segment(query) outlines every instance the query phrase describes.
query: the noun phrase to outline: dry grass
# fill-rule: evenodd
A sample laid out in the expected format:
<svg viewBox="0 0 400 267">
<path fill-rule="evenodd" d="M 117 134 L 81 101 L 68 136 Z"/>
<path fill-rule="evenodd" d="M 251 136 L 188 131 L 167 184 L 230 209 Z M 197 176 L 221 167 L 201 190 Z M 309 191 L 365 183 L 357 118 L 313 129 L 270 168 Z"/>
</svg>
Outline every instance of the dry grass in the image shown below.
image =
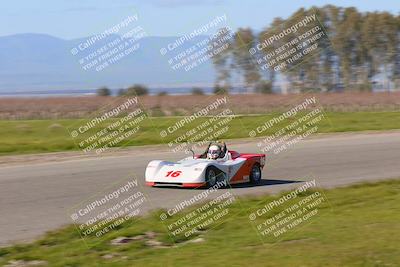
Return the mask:
<svg viewBox="0 0 400 267">
<path fill-rule="evenodd" d="M 86 97 L 63 97 L 41 98 L 0 98 L 0 119 L 22 119 L 75 118 L 86 117 L 107 105 L 117 105 L 118 102 L 122 102 L 123 98 L 109 97 Z M 400 92 L 394 93 L 335 93 L 315 94 L 318 101 L 327 111 L 342 111 L 346 112 L 357 111 L 387 111 L 400 109 Z M 265 113 L 285 110 L 297 103 L 312 95 L 301 94 L 281 95 L 255 95 L 231 95 L 228 97 L 229 105 L 237 114 L 241 113 L 246 114 Z M 197 96 L 193 95 L 171 96 L 145 96 L 140 98 L 141 104 L 154 116 L 163 116 L 186 115 L 191 113 L 198 107 L 204 107 L 220 96 Z"/>
</svg>

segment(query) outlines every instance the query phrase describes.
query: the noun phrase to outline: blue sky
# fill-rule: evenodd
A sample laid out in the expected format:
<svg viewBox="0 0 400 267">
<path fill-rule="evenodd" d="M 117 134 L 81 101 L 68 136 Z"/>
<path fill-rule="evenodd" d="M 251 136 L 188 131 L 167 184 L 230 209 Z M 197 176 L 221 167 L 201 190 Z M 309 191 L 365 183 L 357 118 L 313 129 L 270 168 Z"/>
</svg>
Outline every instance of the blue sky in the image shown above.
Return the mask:
<svg viewBox="0 0 400 267">
<path fill-rule="evenodd" d="M 41 0 L 35 1 L 29 0 L 2 0 L 0 23 L 0 36 L 22 33 L 43 33 L 66 39 L 80 38 L 99 33 L 116 24 L 128 16 L 137 13 L 139 17 L 139 23 L 150 36 L 175 36 L 188 33 L 218 16 L 226 14 L 228 19 L 228 25 L 234 29 L 248 26 L 256 30 L 260 30 L 271 22 L 273 18 L 278 16 L 284 18 L 288 16 L 300 7 L 322 6 L 328 4 L 347 7 L 353 6 L 362 11 L 387 11 L 399 15 L 400 5 L 398 0 L 334 1 L 313 0 L 297 1 L 282 0 L 278 1 L 266 0 L 126 0 Z"/>
</svg>

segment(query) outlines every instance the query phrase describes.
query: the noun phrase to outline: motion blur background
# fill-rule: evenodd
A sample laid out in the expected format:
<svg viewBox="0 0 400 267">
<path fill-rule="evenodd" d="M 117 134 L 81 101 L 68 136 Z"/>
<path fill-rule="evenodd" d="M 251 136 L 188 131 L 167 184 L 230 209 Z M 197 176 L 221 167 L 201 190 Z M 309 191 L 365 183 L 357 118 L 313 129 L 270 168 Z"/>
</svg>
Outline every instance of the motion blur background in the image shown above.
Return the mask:
<svg viewBox="0 0 400 267">
<path fill-rule="evenodd" d="M 258 92 L 291 93 L 311 90 L 316 92 L 357 91 L 396 91 L 399 86 L 400 59 L 399 44 L 399 11 L 397 2 L 386 0 L 378 3 L 371 1 L 305 1 L 301 2 L 282 1 L 277 4 L 270 1 L 247 1 L 245 5 L 237 1 L 210 0 L 206 1 L 135 1 L 121 0 L 112 2 L 106 1 L 41 1 L 41 5 L 21 0 L 5 2 L 2 10 L 0 34 L 0 95 L 70 95 L 95 94 L 97 88 L 106 87 L 114 94 L 135 84 L 146 86 L 150 93 L 191 94 L 193 87 L 212 94 L 217 86 L 234 93 Z M 315 12 L 328 35 L 319 55 L 301 64 L 294 70 L 288 72 L 262 71 L 252 62 L 249 53 L 243 53 L 269 34 L 283 29 L 284 24 L 293 22 L 302 15 Z M 147 34 L 141 41 L 140 49 L 101 72 L 83 70 L 70 51 L 73 47 L 119 23 L 127 17 L 138 15 L 138 23 Z M 220 58 L 208 61 L 197 68 L 189 71 L 171 69 L 166 60 L 159 52 L 161 48 L 207 23 L 216 17 L 226 15 L 226 23 L 210 29 L 202 35 L 212 35 L 223 27 L 229 27 L 235 36 L 229 40 L 229 49 L 220 54 Z M 199 41 L 199 36 L 183 44 L 182 51 Z M 108 36 L 102 44 L 109 42 L 114 36 Z M 91 47 L 91 52 L 98 48 L 100 45 Z"/>
<path fill-rule="evenodd" d="M 0 265 L 9 267 L 32 266 L 335 266 L 399 266 L 400 191 L 400 4 L 395 0 L 365 1 L 175 0 L 84 0 L 2 1 L 0 25 Z M 195 142 L 206 144 L 214 128 L 231 149 L 243 153 L 266 153 L 266 165 L 262 172 L 263 180 L 257 185 L 244 184 L 216 190 L 218 194 L 229 192 L 235 196 L 218 223 L 195 232 L 191 237 L 173 240 L 167 226 L 180 216 L 185 217 L 196 205 L 184 209 L 174 217 L 167 217 L 164 210 L 205 191 L 171 188 L 146 187 L 144 175 L 147 164 L 156 159 L 175 162 L 187 156 L 183 151 Z M 100 237 L 86 236 L 76 221 L 78 202 L 84 206 L 99 195 L 107 193 L 123 179 L 135 179 L 146 200 L 139 216 L 130 218 Z M 297 195 L 303 200 L 316 193 L 323 197 L 313 206 L 303 222 L 279 229 L 282 236 L 260 236 L 259 225 L 296 206 L 289 203 L 255 218 L 248 217 L 296 187 L 312 179 L 317 187 Z M 278 35 L 307 18 L 312 18 L 295 33 L 285 34 L 266 49 L 258 49 L 273 36 Z M 222 98 L 225 103 L 205 116 L 192 115 Z M 300 42 L 286 46 L 303 33 L 317 29 L 321 35 L 307 36 Z M 137 103 L 106 116 L 128 100 Z M 280 56 L 291 62 L 283 66 L 272 62 Z M 305 101 L 313 104 L 289 113 Z M 297 47 L 303 54 L 299 60 L 293 60 Z M 205 48 L 207 53 L 196 58 L 195 54 Z M 122 215 L 115 213 L 107 226 Z M 103 34 L 117 25 L 120 30 Z M 179 131 L 166 132 L 178 124 Z M 200 34 L 190 35 L 206 26 Z"/>
</svg>

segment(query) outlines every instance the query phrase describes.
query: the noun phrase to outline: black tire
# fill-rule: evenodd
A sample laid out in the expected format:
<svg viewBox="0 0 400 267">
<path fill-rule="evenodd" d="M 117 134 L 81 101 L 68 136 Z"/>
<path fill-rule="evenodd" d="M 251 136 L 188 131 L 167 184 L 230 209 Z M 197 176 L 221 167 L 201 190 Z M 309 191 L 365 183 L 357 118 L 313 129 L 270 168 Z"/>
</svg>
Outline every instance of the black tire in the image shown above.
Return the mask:
<svg viewBox="0 0 400 267">
<path fill-rule="evenodd" d="M 206 170 L 205 177 L 206 187 L 209 188 L 213 186 L 220 180 L 221 172 L 219 169 L 213 166 L 208 166 Z"/>
<path fill-rule="evenodd" d="M 261 181 L 262 177 L 262 173 L 260 165 L 257 163 L 255 163 L 252 167 L 250 173 L 250 183 L 255 184 L 259 184 Z"/>
</svg>

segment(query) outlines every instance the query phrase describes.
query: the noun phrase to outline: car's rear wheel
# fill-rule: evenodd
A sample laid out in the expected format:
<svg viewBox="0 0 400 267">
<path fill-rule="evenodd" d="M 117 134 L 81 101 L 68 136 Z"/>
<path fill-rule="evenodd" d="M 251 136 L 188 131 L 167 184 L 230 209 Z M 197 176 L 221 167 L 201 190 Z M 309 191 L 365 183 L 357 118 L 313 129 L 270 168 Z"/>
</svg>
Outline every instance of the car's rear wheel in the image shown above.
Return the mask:
<svg viewBox="0 0 400 267">
<path fill-rule="evenodd" d="M 212 167 L 208 167 L 206 171 L 205 178 L 207 188 L 214 186 L 217 182 L 220 174 L 220 172 L 217 168 L 210 166 Z"/>
<path fill-rule="evenodd" d="M 261 168 L 259 164 L 257 163 L 253 165 L 251 170 L 250 173 L 250 181 L 252 184 L 256 184 L 260 183 L 262 176 Z"/>
</svg>

